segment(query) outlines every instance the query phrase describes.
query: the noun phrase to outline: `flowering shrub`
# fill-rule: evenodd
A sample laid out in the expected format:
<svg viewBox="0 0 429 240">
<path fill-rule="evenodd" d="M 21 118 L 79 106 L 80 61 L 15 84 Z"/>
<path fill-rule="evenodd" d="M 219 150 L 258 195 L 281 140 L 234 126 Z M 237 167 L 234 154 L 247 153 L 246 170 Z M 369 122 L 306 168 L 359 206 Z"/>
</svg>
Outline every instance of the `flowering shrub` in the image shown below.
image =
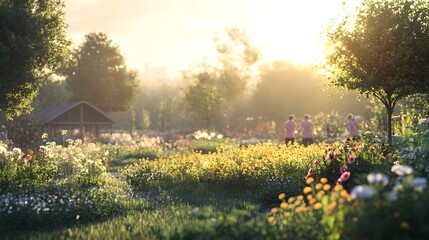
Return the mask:
<svg viewBox="0 0 429 240">
<path fill-rule="evenodd" d="M 319 179 L 323 177 L 327 178 L 329 183 L 332 185 L 339 183 L 343 184 L 347 189 L 357 184 L 364 182 L 366 175 L 372 171 L 382 171 L 387 172 L 387 170 L 398 158 L 398 154 L 389 154 L 385 155 L 385 149 L 383 145 L 375 143 L 372 137 L 364 135 L 362 140 L 351 140 L 349 139 L 343 142 L 337 142 L 327 145 L 325 157 L 315 160 L 311 165 L 307 173 L 306 178 L 312 177 Z"/>
<path fill-rule="evenodd" d="M 223 137 L 223 135 L 219 133 L 213 132 L 204 131 L 198 130 L 192 134 L 193 138 L 198 140 L 199 139 L 205 139 L 209 140 L 216 139 L 222 139 Z"/>
<path fill-rule="evenodd" d="M 415 177 L 413 173 L 414 169 L 409 166 L 403 165 L 393 165 L 391 171 L 397 176 L 389 180 L 389 176 L 380 173 L 368 174 L 368 184 L 355 186 L 351 192 L 351 196 L 354 198 L 354 206 L 350 211 L 348 219 L 352 224 L 346 224 L 345 233 L 358 239 L 373 239 L 377 238 L 390 239 L 396 238 L 407 239 L 425 239 L 429 233 L 429 224 L 427 220 L 429 217 L 429 211 L 426 204 L 429 199 L 429 193 L 427 190 L 427 178 Z"/>
<path fill-rule="evenodd" d="M 380 173 L 372 173 L 367 175 L 367 184 L 355 186 L 350 193 L 339 183 L 332 188 L 327 179 L 322 177 L 318 183 L 310 176 L 305 183 L 309 185 L 302 190 L 304 194 L 287 198 L 285 194 L 279 194 L 280 206 L 272 208 L 268 221 L 275 229 L 273 238 L 312 239 L 394 239 L 398 238 L 405 239 L 424 239 L 429 232 L 428 227 L 429 210 L 425 205 L 429 197 L 426 178 L 414 177 L 412 168 L 404 165 L 393 165 L 391 171 L 398 177 L 390 179 L 387 175 Z"/>
<path fill-rule="evenodd" d="M 124 184 L 112 179 L 106 179 L 103 184 L 103 187 L 95 187 L 85 190 L 77 189 L 70 186 L 44 186 L 36 192 L 32 192 L 25 189 L 19 192 L 0 192 L 0 230 L 3 231 L 22 229 L 30 230 L 42 227 L 49 228 L 81 222 L 83 223 L 108 218 L 113 214 L 121 212 L 125 207 L 123 204 L 130 196 L 129 188 Z"/>
<path fill-rule="evenodd" d="M 344 226 L 344 219 L 347 213 L 347 207 L 350 206 L 351 197 L 341 184 L 336 185 L 332 190 L 327 178 L 322 178 L 316 183 L 314 179 L 310 177 L 306 180 L 307 185 L 303 190 L 303 194 L 287 198 L 285 193 L 278 195 L 281 202 L 280 206 L 272 208 L 268 220 L 275 229 L 275 238 L 283 239 L 287 238 L 298 239 L 339 239 L 342 233 Z"/>
<path fill-rule="evenodd" d="M 111 177 L 107 174 L 105 165 L 108 160 L 109 152 L 103 150 L 95 144 L 84 144 L 79 140 L 67 140 L 67 147 L 51 142 L 41 146 L 38 152 L 31 150 L 24 152 L 18 148 L 8 151 L 4 146 L 0 146 L 0 230 L 33 229 L 40 227 L 49 227 L 78 222 L 85 222 L 110 216 L 124 207 L 120 206 L 124 200 L 130 196 L 130 190 L 125 183 Z"/>
</svg>

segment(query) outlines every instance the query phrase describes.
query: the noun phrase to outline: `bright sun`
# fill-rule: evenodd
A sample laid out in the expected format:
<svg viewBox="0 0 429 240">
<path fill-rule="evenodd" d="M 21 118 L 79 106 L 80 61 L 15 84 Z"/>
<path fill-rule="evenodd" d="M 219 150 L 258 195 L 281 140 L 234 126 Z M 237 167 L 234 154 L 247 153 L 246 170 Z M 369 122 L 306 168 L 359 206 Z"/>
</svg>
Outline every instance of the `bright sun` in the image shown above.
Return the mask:
<svg viewBox="0 0 429 240">
<path fill-rule="evenodd" d="M 272 59 L 286 59 L 298 64 L 311 64 L 322 54 L 320 33 L 325 30 L 331 19 L 337 16 L 341 8 L 343 0 L 302 0 L 300 1 L 283 1 L 274 8 L 270 5 L 270 11 L 265 11 L 263 15 L 257 15 L 251 21 L 251 39 L 256 39 L 257 43 L 261 43 L 265 57 Z M 352 4 L 356 6 L 356 2 Z"/>
</svg>

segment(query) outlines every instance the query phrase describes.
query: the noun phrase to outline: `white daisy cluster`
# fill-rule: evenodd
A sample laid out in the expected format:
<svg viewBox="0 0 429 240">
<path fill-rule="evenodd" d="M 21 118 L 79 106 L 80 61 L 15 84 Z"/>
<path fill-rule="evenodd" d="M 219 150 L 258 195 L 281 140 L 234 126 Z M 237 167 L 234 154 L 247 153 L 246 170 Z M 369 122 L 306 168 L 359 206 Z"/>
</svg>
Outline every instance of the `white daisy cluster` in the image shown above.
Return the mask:
<svg viewBox="0 0 429 240">
<path fill-rule="evenodd" d="M 397 175 L 396 183 L 394 184 L 392 189 L 387 194 L 387 199 L 390 201 L 396 201 L 400 192 L 406 189 L 413 189 L 422 192 L 427 186 L 427 179 L 422 177 L 413 177 L 413 168 L 409 166 L 396 164 L 392 166 L 391 171 Z M 389 178 L 385 175 L 381 173 L 372 173 L 367 176 L 367 178 L 369 185 L 363 185 L 355 186 L 352 190 L 350 195 L 355 199 L 369 199 L 375 196 L 377 192 L 386 187 L 389 183 Z"/>
<path fill-rule="evenodd" d="M 196 139 L 198 140 L 201 139 L 211 140 L 214 139 L 222 139 L 223 137 L 223 135 L 219 133 L 213 132 L 211 132 L 199 130 L 195 132 L 191 135 Z"/>
<path fill-rule="evenodd" d="M 85 195 L 79 194 L 72 194 L 64 192 L 56 192 L 58 193 L 49 194 L 45 193 L 31 194 L 28 193 L 20 195 L 15 195 L 11 193 L 7 193 L 0 195 L 0 214 L 3 213 L 12 214 L 16 212 L 26 211 L 26 212 L 30 211 L 34 212 L 38 214 L 42 212 L 46 213 L 61 212 L 68 212 L 73 210 L 78 207 L 93 208 L 94 206 L 93 200 L 95 196 L 94 194 Z"/>
</svg>

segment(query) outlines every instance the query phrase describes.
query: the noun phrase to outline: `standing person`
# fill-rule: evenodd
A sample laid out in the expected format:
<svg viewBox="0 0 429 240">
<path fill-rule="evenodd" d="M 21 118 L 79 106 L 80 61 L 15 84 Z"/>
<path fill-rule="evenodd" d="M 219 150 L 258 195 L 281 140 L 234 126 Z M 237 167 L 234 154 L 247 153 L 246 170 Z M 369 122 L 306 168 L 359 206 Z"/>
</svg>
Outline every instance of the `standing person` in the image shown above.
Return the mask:
<svg viewBox="0 0 429 240">
<path fill-rule="evenodd" d="M 357 122 L 353 115 L 350 112 L 347 117 L 347 128 L 349 132 L 351 138 L 356 139 L 360 138 L 359 137 L 359 127 Z"/>
<path fill-rule="evenodd" d="M 306 147 L 311 144 L 313 144 L 313 124 L 311 120 L 309 120 L 310 116 L 306 114 L 304 115 L 304 119 L 301 123 L 302 131 L 302 142 L 305 147 Z"/>
<path fill-rule="evenodd" d="M 295 119 L 294 115 L 289 115 L 288 120 L 284 123 L 285 137 L 285 144 L 289 144 L 289 143 L 293 144 L 295 141 L 295 132 L 296 124 L 294 120 Z"/>
</svg>

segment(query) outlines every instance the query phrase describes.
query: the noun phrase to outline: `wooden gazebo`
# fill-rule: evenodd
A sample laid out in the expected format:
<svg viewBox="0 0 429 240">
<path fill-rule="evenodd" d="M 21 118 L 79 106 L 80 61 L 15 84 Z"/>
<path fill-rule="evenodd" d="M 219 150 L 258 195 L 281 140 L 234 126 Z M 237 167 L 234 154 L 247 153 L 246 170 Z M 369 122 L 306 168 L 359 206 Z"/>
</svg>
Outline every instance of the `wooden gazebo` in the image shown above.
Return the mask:
<svg viewBox="0 0 429 240">
<path fill-rule="evenodd" d="M 48 107 L 37 113 L 36 118 L 37 123 L 51 136 L 57 136 L 60 130 L 69 130 L 71 129 L 79 131 L 78 135 L 81 140 L 85 138 L 87 134 L 94 134 L 97 139 L 99 136 L 99 128 L 109 128 L 111 134 L 113 121 L 101 110 L 88 102 L 84 101 L 79 101 L 66 104 Z"/>
</svg>

